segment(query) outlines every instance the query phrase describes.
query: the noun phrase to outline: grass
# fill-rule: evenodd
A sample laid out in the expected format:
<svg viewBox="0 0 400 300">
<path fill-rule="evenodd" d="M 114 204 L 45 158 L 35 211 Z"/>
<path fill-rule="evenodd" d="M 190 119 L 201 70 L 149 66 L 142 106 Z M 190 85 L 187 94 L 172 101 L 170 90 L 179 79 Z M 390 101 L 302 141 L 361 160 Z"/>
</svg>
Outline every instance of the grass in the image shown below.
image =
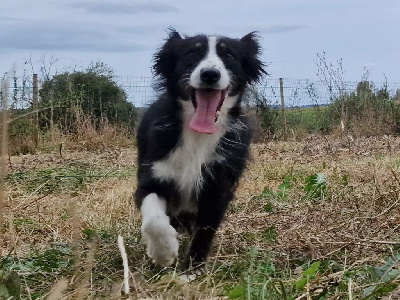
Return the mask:
<svg viewBox="0 0 400 300">
<path fill-rule="evenodd" d="M 252 158 L 244 175 L 224 222 L 217 235 L 207 268 L 191 282 L 182 281 L 180 269 L 155 267 L 146 256 L 144 246 L 140 244 L 140 214 L 134 206 L 132 195 L 135 189 L 136 151 L 133 146 L 100 151 L 64 147 L 61 158 L 57 148 L 48 148 L 33 155 L 10 156 L 5 184 L 8 197 L 4 199 L 3 255 L 0 261 L 0 295 L 12 296 L 19 293 L 23 299 L 128 299 L 122 292 L 123 269 L 117 242 L 118 233 L 125 238 L 130 268 L 131 299 L 398 299 L 400 295 L 400 215 L 400 138 L 389 136 L 354 139 L 310 136 L 301 142 L 272 142 L 252 145 Z M 188 245 L 188 237 L 182 236 L 182 245 Z"/>
</svg>

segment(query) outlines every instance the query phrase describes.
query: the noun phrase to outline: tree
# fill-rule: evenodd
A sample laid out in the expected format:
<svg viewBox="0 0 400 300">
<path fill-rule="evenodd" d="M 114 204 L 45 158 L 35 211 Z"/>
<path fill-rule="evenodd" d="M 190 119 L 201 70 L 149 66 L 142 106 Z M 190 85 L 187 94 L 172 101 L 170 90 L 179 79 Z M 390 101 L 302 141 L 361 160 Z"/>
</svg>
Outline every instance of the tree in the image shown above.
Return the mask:
<svg viewBox="0 0 400 300">
<path fill-rule="evenodd" d="M 41 100 L 41 127 L 48 127 L 57 124 L 63 131 L 73 132 L 76 119 L 83 113 L 86 117 L 91 117 L 98 123 L 107 120 L 112 123 L 126 125 L 129 129 L 134 129 L 137 118 L 137 112 L 135 106 L 131 103 L 127 101 L 127 96 L 125 92 L 113 79 L 113 71 L 103 63 L 98 62 L 90 65 L 87 69 L 82 71 L 66 72 L 56 75 L 44 81 L 40 92 Z"/>
</svg>

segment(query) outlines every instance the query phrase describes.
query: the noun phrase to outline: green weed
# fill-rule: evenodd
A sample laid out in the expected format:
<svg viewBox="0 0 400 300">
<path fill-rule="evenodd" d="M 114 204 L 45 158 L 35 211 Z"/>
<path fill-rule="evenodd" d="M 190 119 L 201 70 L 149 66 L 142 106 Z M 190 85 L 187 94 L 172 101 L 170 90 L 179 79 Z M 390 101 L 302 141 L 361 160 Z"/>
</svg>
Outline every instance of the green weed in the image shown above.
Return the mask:
<svg viewBox="0 0 400 300">
<path fill-rule="evenodd" d="M 399 286 L 400 282 L 400 253 L 398 253 L 392 257 L 388 258 L 383 266 L 377 267 L 369 267 L 368 272 L 372 280 L 373 284 L 363 290 L 363 300 L 377 299 L 395 290 Z"/>
<path fill-rule="evenodd" d="M 304 189 L 306 193 L 304 197 L 303 196 L 303 200 L 308 200 L 315 199 L 323 197 L 325 192 L 327 188 L 327 179 L 325 174 L 320 173 L 316 173 L 306 177 L 305 182 Z"/>
<path fill-rule="evenodd" d="M 388 258 L 385 265 L 378 267 L 371 267 L 364 265 L 360 266 L 356 269 L 351 268 L 345 271 L 342 264 L 334 260 L 326 260 L 310 262 L 306 262 L 303 266 L 298 266 L 295 271 L 285 268 L 280 269 L 275 265 L 272 252 L 268 255 L 255 248 L 250 248 L 247 257 L 247 264 L 243 269 L 242 278 L 239 284 L 233 286 L 226 294 L 231 299 L 294 299 L 302 295 L 309 294 L 312 299 L 329 299 L 343 295 L 343 299 L 348 297 L 349 289 L 349 283 L 354 282 L 359 286 L 368 286 L 362 290 L 354 292 L 363 300 L 379 299 L 383 296 L 388 294 L 398 288 L 400 281 L 400 270 L 399 266 L 400 254 L 396 254 L 394 257 Z M 300 274 L 295 272 L 300 268 Z"/>
<path fill-rule="evenodd" d="M 272 260 L 266 254 L 261 252 L 256 248 L 250 248 L 247 257 L 247 269 L 243 272 L 243 276 L 241 282 L 233 287 L 226 294 L 229 299 L 255 299 L 259 300 L 264 299 L 292 299 L 296 292 L 294 288 L 287 284 L 287 279 L 289 278 L 289 274 L 284 271 L 286 270 L 278 270 Z"/>
<path fill-rule="evenodd" d="M 276 191 L 274 191 L 268 187 L 265 187 L 261 194 L 253 197 L 254 200 L 266 202 L 264 209 L 265 212 L 270 212 L 273 210 L 273 206 L 272 201 L 276 200 L 283 201 L 287 200 L 289 195 L 289 191 L 292 189 L 293 185 L 293 180 L 289 177 L 285 177 L 282 183 L 278 186 Z"/>
</svg>

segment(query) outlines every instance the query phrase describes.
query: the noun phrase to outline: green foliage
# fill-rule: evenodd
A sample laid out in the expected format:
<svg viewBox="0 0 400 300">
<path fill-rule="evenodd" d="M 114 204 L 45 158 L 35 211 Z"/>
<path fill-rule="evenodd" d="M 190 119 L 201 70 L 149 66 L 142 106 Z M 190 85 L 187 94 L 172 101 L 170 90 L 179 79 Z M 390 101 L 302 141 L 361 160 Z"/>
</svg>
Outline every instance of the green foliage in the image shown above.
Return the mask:
<svg viewBox="0 0 400 300">
<path fill-rule="evenodd" d="M 373 267 L 369 268 L 369 273 L 374 283 L 375 283 L 364 289 L 363 294 L 363 299 L 366 300 L 374 299 L 378 299 L 384 295 L 393 291 L 399 286 L 400 276 L 400 254 L 398 253 L 393 257 L 387 258 L 386 264 L 380 267 Z"/>
<path fill-rule="evenodd" d="M 288 192 L 293 186 L 291 178 L 287 177 L 285 177 L 283 181 L 278 187 L 276 194 L 279 198 L 286 199 L 288 195 Z"/>
<path fill-rule="evenodd" d="M 230 288 L 226 295 L 231 299 L 294 299 L 302 295 L 307 291 L 312 299 L 330 299 L 339 295 L 347 295 L 350 282 L 365 289 L 354 292 L 354 296 L 358 299 L 368 300 L 379 299 L 397 289 L 399 285 L 400 275 L 399 263 L 400 259 L 400 254 L 396 254 L 392 257 L 387 259 L 385 265 L 378 267 L 374 267 L 363 265 L 356 269 L 349 269 L 345 271 L 342 263 L 334 260 L 309 261 L 301 265 L 297 265 L 295 270 L 290 270 L 278 267 L 266 253 L 261 251 L 256 248 L 250 248 L 247 257 L 246 266 L 243 266 L 242 280 L 237 284 Z"/>
<path fill-rule="evenodd" d="M 305 182 L 304 190 L 306 191 L 306 196 L 305 194 L 304 199 L 309 199 L 307 200 L 321 198 L 324 194 L 325 190 L 326 192 L 327 182 L 326 175 L 321 173 L 317 173 L 306 177 Z"/>
<path fill-rule="evenodd" d="M 9 299 L 11 300 L 16 299 L 20 299 L 21 280 L 20 279 L 17 273 L 18 272 L 11 271 L 7 271 L 0 269 L 0 299 Z"/>
<path fill-rule="evenodd" d="M 317 262 L 313 262 L 306 270 L 302 271 L 302 274 L 303 276 L 295 282 L 295 285 L 296 289 L 301 290 L 305 289 L 304 288 L 310 280 L 315 279 L 315 278 L 320 271 L 321 263 L 320 261 L 315 261 Z"/>
<path fill-rule="evenodd" d="M 262 236 L 263 236 L 265 241 L 268 243 L 272 244 L 276 244 L 278 235 L 277 231 L 275 226 L 271 226 L 267 228 L 262 232 Z"/>
<path fill-rule="evenodd" d="M 261 194 L 259 195 L 254 197 L 254 199 L 259 200 L 278 198 L 282 200 L 286 200 L 289 194 L 288 193 L 293 186 L 292 180 L 291 178 L 286 176 L 285 178 L 284 176 L 283 182 L 278 186 L 276 191 L 275 192 L 268 187 L 265 187 Z M 269 206 L 264 209 L 267 211 L 271 209 L 271 204 L 266 204 Z"/>
<path fill-rule="evenodd" d="M 398 116 L 400 116 L 400 109 L 399 104 L 394 101 L 396 99 L 391 99 L 386 87 L 385 86 L 375 92 L 373 83 L 368 81 L 360 81 L 357 86 L 356 92 L 348 93 L 343 93 L 339 96 L 333 99 L 332 103 L 327 108 L 323 117 L 329 121 L 330 126 L 325 129 L 329 131 L 338 126 L 342 120 L 348 130 L 362 133 L 387 132 L 385 133 L 397 132 L 399 126 Z"/>
<path fill-rule="evenodd" d="M 287 200 L 289 193 L 290 190 L 293 186 L 292 179 L 289 177 L 285 177 L 282 183 L 278 186 L 276 191 L 274 191 L 268 187 L 265 187 L 261 194 L 253 197 L 254 200 L 262 202 L 265 202 L 264 209 L 265 212 L 272 212 L 273 210 L 273 206 L 272 201 L 278 200 L 283 201 Z"/>
<path fill-rule="evenodd" d="M 253 197 L 254 200 L 265 202 L 264 209 L 265 212 L 270 212 L 273 210 L 273 206 L 272 202 L 275 201 L 283 202 L 289 200 L 290 192 L 294 187 L 294 182 L 293 178 L 286 176 L 281 184 L 277 187 L 276 191 L 274 191 L 268 187 L 265 187 L 261 194 Z M 297 186 L 297 189 L 301 189 L 305 191 L 305 194 L 301 198 L 301 200 L 310 200 L 321 199 L 325 195 L 327 188 L 327 179 L 325 174 L 321 173 L 316 173 L 306 177 L 303 186 Z M 342 179 L 344 185 L 348 185 L 348 176 L 344 175 Z"/>
<path fill-rule="evenodd" d="M 323 112 L 327 107 L 312 106 L 314 107 L 298 108 L 292 108 L 286 110 L 286 117 L 287 125 L 289 130 L 293 130 L 293 132 L 298 133 L 302 132 L 307 134 L 312 133 L 326 133 L 324 129 L 325 125 L 326 119 L 322 117 L 324 113 Z"/>
<path fill-rule="evenodd" d="M 258 118 L 260 122 L 260 124 L 263 129 L 271 134 L 275 134 L 277 132 L 278 126 L 278 115 L 279 115 L 277 110 L 273 109 L 269 106 L 261 101 L 259 101 L 256 107 L 256 113 Z"/>
<path fill-rule="evenodd" d="M 82 71 L 75 71 L 71 73 L 67 72 L 56 75 L 52 78 L 44 82 L 40 91 L 41 101 L 40 106 L 44 109 L 40 114 L 41 126 L 46 128 L 51 124 L 56 124 L 62 129 L 67 132 L 76 132 L 75 128 L 78 114 L 82 111 L 85 116 L 90 116 L 99 121 L 106 119 L 113 124 L 122 124 L 133 130 L 137 119 L 137 111 L 133 104 L 127 101 L 127 97 L 125 92 L 113 79 L 112 71 L 108 67 L 101 63 L 97 63 Z"/>
<path fill-rule="evenodd" d="M 372 82 L 365 80 L 359 82 L 356 89 L 353 91 L 348 90 L 345 83 L 340 81 L 344 78 L 338 74 L 343 71 L 336 71 L 333 73 L 326 73 L 327 77 L 332 76 L 338 76 L 337 81 L 333 78 L 326 78 L 322 80 L 331 96 L 331 103 L 326 106 L 317 105 L 320 102 L 319 93 L 313 84 L 310 84 L 305 87 L 309 97 L 309 101 L 313 102 L 313 107 L 286 107 L 285 111 L 287 128 L 289 133 L 299 136 L 312 133 L 323 134 L 329 134 L 340 126 L 342 121 L 345 126 L 345 130 L 362 134 L 387 133 L 400 133 L 400 104 L 394 100 L 399 99 L 399 92 L 392 98 L 385 84 L 377 90 Z M 265 133 L 279 136 L 283 131 L 283 117 L 279 105 L 271 105 L 271 99 L 267 99 L 261 92 L 252 90 L 250 94 L 256 109 L 256 113 L 260 126 Z M 292 97 L 299 100 L 305 100 L 299 98 L 296 90 Z M 275 95 L 276 99 L 280 98 Z"/>
<path fill-rule="evenodd" d="M 35 152 L 34 137 L 36 133 L 36 128 L 32 122 L 32 121 L 26 118 L 20 118 L 11 122 L 9 126 L 9 150 L 11 155 L 26 154 Z M 15 117 L 13 114 L 11 117 Z"/>
<path fill-rule="evenodd" d="M 53 272 L 57 270 L 64 269 L 67 267 L 72 265 L 72 255 L 70 247 L 61 246 L 61 247 L 54 248 L 46 250 L 44 253 L 38 255 L 32 259 L 32 266 L 34 270 L 45 272 Z"/>
<path fill-rule="evenodd" d="M 0 266 L 1 266 L 0 275 L 0 299 L 19 299 L 21 281 L 19 278 L 18 273 L 22 273 L 25 281 L 36 283 L 38 277 L 44 277 L 49 281 L 49 277 L 55 280 L 55 274 L 62 274 L 69 270 L 72 265 L 72 250 L 71 246 L 63 244 L 57 244 L 41 253 L 35 253 L 29 258 L 17 258 L 9 255 L 2 259 Z M 32 293 L 29 298 L 33 299 L 37 299 L 44 295 L 44 290 L 40 294 Z"/>
<path fill-rule="evenodd" d="M 255 103 L 255 112 L 260 126 L 264 132 L 268 135 L 272 135 L 276 134 L 279 127 L 279 111 L 270 106 L 272 105 L 265 96 L 255 87 L 249 87 L 247 97 L 250 99 L 252 103 Z"/>
<path fill-rule="evenodd" d="M 341 177 L 342 181 L 342 182 L 344 186 L 348 186 L 349 182 L 349 177 L 348 175 L 344 175 Z"/>
<path fill-rule="evenodd" d="M 242 285 L 237 285 L 232 288 L 227 294 L 228 298 L 231 299 L 246 299 L 246 285 L 244 284 L 240 284 Z"/>
<path fill-rule="evenodd" d="M 244 276 L 244 280 L 240 284 L 233 287 L 226 295 L 231 299 L 281 299 L 282 291 L 280 291 L 275 288 L 278 281 L 272 280 L 276 272 L 275 265 L 270 260 L 266 259 L 259 260 L 260 256 L 259 250 L 255 248 L 250 248 L 247 256 L 249 265 L 247 270 Z"/>
<path fill-rule="evenodd" d="M 263 253 L 256 248 L 250 248 L 247 257 L 247 261 L 248 265 L 246 270 L 243 274 L 243 278 L 241 282 L 230 289 L 227 294 L 229 299 L 292 299 L 297 293 L 293 286 L 288 285 L 286 281 L 288 274 L 281 270 L 278 270 L 273 262 Z"/>
</svg>

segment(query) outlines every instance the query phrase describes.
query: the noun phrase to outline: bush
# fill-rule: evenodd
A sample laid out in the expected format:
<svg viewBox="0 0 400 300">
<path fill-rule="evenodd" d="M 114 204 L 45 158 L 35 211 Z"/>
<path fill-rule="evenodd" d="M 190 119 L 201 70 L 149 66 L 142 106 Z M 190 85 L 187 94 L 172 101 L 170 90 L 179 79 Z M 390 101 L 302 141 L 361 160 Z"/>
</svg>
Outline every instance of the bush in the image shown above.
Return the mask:
<svg viewBox="0 0 400 300">
<path fill-rule="evenodd" d="M 132 130 L 136 127 L 137 113 L 135 106 L 131 103 L 127 101 L 127 96 L 124 90 L 116 84 L 113 78 L 112 71 L 102 63 L 97 63 L 83 71 L 67 72 L 56 75 L 42 84 L 42 88 L 40 92 L 41 100 L 40 106 L 43 110 L 40 114 L 40 124 L 42 128 L 46 129 L 56 124 L 60 129 L 67 133 L 76 133 L 76 125 L 77 119 L 81 112 L 87 117 L 92 118 L 98 122 L 97 127 L 104 119 L 113 124 L 123 125 Z"/>
<path fill-rule="evenodd" d="M 384 87 L 376 92 L 372 91 L 373 84 L 368 82 L 362 81 L 357 85 L 357 91 L 346 95 L 342 95 L 334 100 L 327 108 L 324 119 L 328 120 L 332 127 L 326 130 L 331 130 L 339 125 L 342 120 L 346 130 L 353 133 L 369 135 L 378 134 L 388 134 L 398 132 L 400 126 L 399 115 L 399 104 L 392 99 Z"/>
<path fill-rule="evenodd" d="M 9 151 L 10 155 L 27 154 L 35 152 L 35 146 L 34 139 L 36 132 L 35 126 L 33 124 L 29 119 L 25 118 L 21 118 L 15 120 L 10 123 L 9 128 Z"/>
<path fill-rule="evenodd" d="M 248 88 L 245 98 L 245 105 L 247 102 L 248 111 L 252 118 L 255 127 L 261 130 L 256 130 L 256 136 L 259 135 L 266 137 L 270 137 L 277 134 L 279 127 L 278 122 L 279 114 L 278 110 L 274 109 L 264 95 L 262 95 L 256 87 L 252 86 L 253 87 Z M 251 107 L 254 102 L 255 107 Z"/>
</svg>

